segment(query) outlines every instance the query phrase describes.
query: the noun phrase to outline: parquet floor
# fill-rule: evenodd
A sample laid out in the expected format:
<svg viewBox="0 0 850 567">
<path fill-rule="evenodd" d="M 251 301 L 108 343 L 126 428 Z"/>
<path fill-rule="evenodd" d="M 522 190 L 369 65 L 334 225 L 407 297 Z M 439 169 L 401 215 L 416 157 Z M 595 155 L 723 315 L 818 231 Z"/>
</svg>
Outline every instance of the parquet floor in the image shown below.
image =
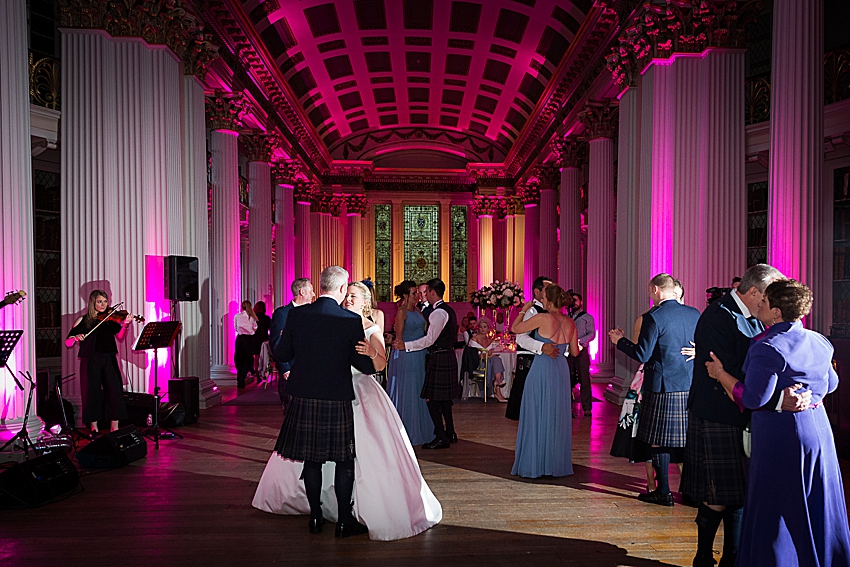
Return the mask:
<svg viewBox="0 0 850 567">
<path fill-rule="evenodd" d="M 672 508 L 643 504 L 634 498 L 645 484 L 643 466 L 608 456 L 619 408 L 606 402 L 594 402 L 594 417 L 573 420 L 573 457 L 575 476 L 559 479 L 525 480 L 510 475 L 517 424 L 504 418 L 504 404 L 471 402 L 455 405 L 455 418 L 460 441 L 447 451 L 417 451 L 424 476 L 444 508 L 443 522 L 420 536 L 396 542 L 374 542 L 363 536 L 337 541 L 331 528 L 316 536 L 307 533 L 305 517 L 277 517 L 251 508 L 252 496 L 277 435 L 282 415 L 279 408 L 268 406 L 219 406 L 202 412 L 201 421 L 180 430 L 185 439 L 162 442 L 158 453 L 150 443 L 147 458 L 122 468 L 82 477 L 83 492 L 35 510 L 0 511 L 0 566 L 144 566 L 315 565 L 326 564 L 366 566 L 451 565 L 458 567 L 488 566 L 563 565 L 612 567 L 622 565 L 641 567 L 691 564 L 696 545 L 695 509 L 677 504 Z M 599 400 L 603 385 L 594 385 Z M 721 548 L 720 534 L 714 548 Z M 678 474 L 670 482 L 678 486 Z"/>
</svg>

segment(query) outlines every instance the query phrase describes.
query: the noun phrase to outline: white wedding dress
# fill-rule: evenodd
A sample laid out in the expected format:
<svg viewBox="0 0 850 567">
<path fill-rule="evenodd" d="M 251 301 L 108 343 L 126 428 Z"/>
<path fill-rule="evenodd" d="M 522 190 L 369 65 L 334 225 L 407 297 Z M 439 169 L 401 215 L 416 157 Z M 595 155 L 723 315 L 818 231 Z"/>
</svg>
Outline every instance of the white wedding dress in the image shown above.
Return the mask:
<svg viewBox="0 0 850 567">
<path fill-rule="evenodd" d="M 388 541 L 412 537 L 439 523 L 442 518 L 442 507 L 423 478 L 416 457 L 398 413 L 385 391 L 371 376 L 362 374 L 352 368 L 355 397 L 353 408 L 356 451 L 355 468 L 355 482 L 353 494 L 355 518 L 368 527 L 370 539 Z M 285 459 L 277 453 L 272 453 L 261 478 L 252 503 L 255 508 L 277 514 L 307 515 L 310 511 L 303 483 L 300 479 L 303 466 L 301 462 Z M 323 466 L 322 504 L 324 517 L 332 522 L 337 520 L 337 508 L 333 485 L 334 464 L 330 462 Z M 366 330 L 367 339 L 379 329 L 376 325 Z"/>
</svg>

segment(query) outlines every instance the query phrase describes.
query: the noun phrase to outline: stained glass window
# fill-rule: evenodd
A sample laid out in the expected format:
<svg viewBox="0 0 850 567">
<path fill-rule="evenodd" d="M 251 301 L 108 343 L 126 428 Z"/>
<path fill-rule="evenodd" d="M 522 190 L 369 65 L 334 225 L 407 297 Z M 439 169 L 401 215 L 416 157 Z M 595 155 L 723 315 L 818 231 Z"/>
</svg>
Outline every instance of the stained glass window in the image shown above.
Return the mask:
<svg viewBox="0 0 850 567">
<path fill-rule="evenodd" d="M 375 219 L 375 285 L 377 301 L 392 301 L 392 289 L 393 285 L 392 278 L 392 205 L 374 205 Z"/>
<path fill-rule="evenodd" d="M 748 184 L 748 222 L 747 245 L 747 265 L 751 266 L 760 263 L 767 263 L 767 227 L 768 191 L 768 185 L 767 181 Z"/>
<path fill-rule="evenodd" d="M 467 265 L 468 243 L 468 215 L 466 206 L 451 206 L 451 253 L 450 257 L 451 267 L 450 271 L 451 275 L 450 283 L 451 287 L 449 298 L 453 302 L 464 302 L 468 301 L 467 290 Z"/>
<path fill-rule="evenodd" d="M 409 205 L 404 207 L 404 279 L 422 283 L 434 278 L 438 278 L 440 274 L 439 256 L 439 205 Z"/>
<path fill-rule="evenodd" d="M 834 237 L 833 260 L 833 324 L 850 324 L 850 166 L 834 170 Z"/>
</svg>

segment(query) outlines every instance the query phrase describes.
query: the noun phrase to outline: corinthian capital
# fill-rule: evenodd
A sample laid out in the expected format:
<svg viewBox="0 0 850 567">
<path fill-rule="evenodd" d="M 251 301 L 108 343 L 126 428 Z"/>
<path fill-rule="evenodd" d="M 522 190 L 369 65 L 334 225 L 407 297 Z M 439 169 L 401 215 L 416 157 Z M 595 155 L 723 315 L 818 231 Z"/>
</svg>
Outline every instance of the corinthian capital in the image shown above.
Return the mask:
<svg viewBox="0 0 850 567">
<path fill-rule="evenodd" d="M 214 130 L 228 130 L 237 131 L 241 125 L 241 120 L 246 110 L 247 101 L 242 93 L 237 91 L 230 93 L 220 90 L 216 90 L 213 95 L 206 97 L 206 112 Z"/>
<path fill-rule="evenodd" d="M 265 132 L 256 129 L 241 133 L 240 139 L 244 144 L 249 162 L 261 162 L 270 163 L 275 150 L 280 146 L 280 139 L 275 133 L 269 132 Z"/>
<path fill-rule="evenodd" d="M 553 149 L 558 155 L 558 159 L 559 165 L 563 168 L 580 168 L 585 163 L 587 156 L 587 144 L 574 138 L 566 137 L 568 138 L 558 139 L 552 142 Z"/>
<path fill-rule="evenodd" d="M 298 203 L 312 204 L 314 200 L 316 192 L 315 184 L 307 181 L 299 181 L 294 184 L 293 193 L 294 200 Z"/>
<path fill-rule="evenodd" d="M 556 189 L 560 181 L 560 173 L 557 167 L 550 165 L 540 165 L 536 167 L 535 166 L 533 175 L 538 181 L 540 187 L 544 189 Z"/>
<path fill-rule="evenodd" d="M 204 33 L 203 28 L 199 26 L 191 29 L 188 33 L 183 47 L 182 58 L 185 75 L 193 75 L 203 80 L 210 65 L 218 56 L 218 47 L 212 43 L 212 35 Z"/>
<path fill-rule="evenodd" d="M 594 102 L 590 103 L 586 106 L 585 110 L 580 113 L 579 118 L 586 128 L 589 139 L 608 138 L 612 139 L 616 137 L 618 125 L 618 107 L 611 105 L 608 99 L 601 102 Z"/>
<path fill-rule="evenodd" d="M 485 216 L 497 217 L 502 216 L 501 212 L 504 208 L 502 200 L 498 197 L 478 196 L 471 203 L 471 208 L 474 215 L 479 218 Z"/>
<path fill-rule="evenodd" d="M 276 163 L 272 173 L 275 184 L 295 184 L 296 179 L 301 172 L 301 164 L 295 160 L 284 160 Z"/>
<path fill-rule="evenodd" d="M 368 200 L 365 194 L 351 194 L 346 196 L 347 202 L 347 213 L 350 214 L 365 215 L 368 209 Z"/>
<path fill-rule="evenodd" d="M 527 185 L 522 185 L 517 188 L 517 196 L 522 204 L 523 206 L 532 205 L 539 205 L 540 199 L 540 192 L 538 186 L 534 184 L 525 184 Z"/>
</svg>

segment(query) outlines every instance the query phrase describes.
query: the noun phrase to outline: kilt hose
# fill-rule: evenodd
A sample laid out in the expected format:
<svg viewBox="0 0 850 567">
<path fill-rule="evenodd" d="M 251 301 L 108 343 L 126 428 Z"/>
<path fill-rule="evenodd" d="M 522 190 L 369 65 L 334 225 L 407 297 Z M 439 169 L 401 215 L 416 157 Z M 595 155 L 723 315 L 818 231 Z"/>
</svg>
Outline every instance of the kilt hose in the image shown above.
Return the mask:
<svg viewBox="0 0 850 567">
<path fill-rule="evenodd" d="M 462 387 L 459 378 L 456 354 L 452 350 L 441 350 L 428 353 L 425 365 L 425 378 L 420 397 L 427 400 L 442 401 L 449 401 L 461 397 Z"/>
<path fill-rule="evenodd" d="M 293 396 L 285 416 L 283 425 L 274 450 L 285 458 L 300 461 L 311 461 L 322 463 L 327 461 L 342 462 L 354 459 L 355 455 L 354 424 L 352 402 L 301 398 Z"/>
<path fill-rule="evenodd" d="M 690 412 L 688 424 L 685 460 L 681 481 L 681 492 L 688 495 L 696 502 L 704 502 L 711 505 L 742 506 L 745 502 L 746 478 L 746 467 L 743 446 L 743 428 L 701 419 Z"/>
</svg>

